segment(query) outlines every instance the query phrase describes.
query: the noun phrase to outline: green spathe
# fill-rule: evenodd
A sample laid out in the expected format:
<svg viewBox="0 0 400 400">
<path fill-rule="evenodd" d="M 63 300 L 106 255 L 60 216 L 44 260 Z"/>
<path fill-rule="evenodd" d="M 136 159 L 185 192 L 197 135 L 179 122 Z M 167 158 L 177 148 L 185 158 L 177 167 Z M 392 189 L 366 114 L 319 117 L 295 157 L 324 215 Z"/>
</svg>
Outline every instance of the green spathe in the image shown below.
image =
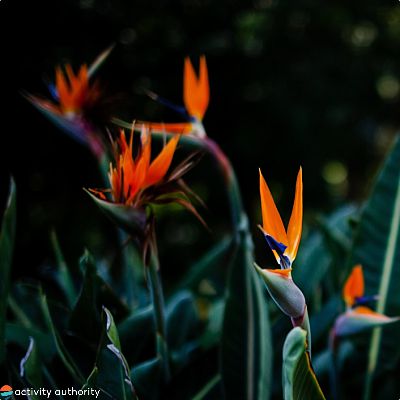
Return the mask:
<svg viewBox="0 0 400 400">
<path fill-rule="evenodd" d="M 298 319 L 304 315 L 306 304 L 304 296 L 302 292 L 293 281 L 291 277 L 287 277 L 277 273 L 273 272 L 273 270 L 265 269 L 260 268 L 257 264 L 254 264 L 256 269 L 263 279 L 267 287 L 269 293 L 277 305 L 285 314 L 294 319 Z"/>
</svg>

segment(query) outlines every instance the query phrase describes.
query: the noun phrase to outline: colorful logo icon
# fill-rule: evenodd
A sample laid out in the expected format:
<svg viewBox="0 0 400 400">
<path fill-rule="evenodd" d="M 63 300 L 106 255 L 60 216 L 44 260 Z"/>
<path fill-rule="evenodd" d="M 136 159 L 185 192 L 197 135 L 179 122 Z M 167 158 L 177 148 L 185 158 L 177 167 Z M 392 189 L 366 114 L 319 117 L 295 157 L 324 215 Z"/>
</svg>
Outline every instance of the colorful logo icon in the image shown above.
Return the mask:
<svg viewBox="0 0 400 400">
<path fill-rule="evenodd" d="M 5 385 L 0 388 L 0 399 L 9 400 L 11 399 L 13 394 L 13 390 L 11 386 L 7 385 Z"/>
</svg>

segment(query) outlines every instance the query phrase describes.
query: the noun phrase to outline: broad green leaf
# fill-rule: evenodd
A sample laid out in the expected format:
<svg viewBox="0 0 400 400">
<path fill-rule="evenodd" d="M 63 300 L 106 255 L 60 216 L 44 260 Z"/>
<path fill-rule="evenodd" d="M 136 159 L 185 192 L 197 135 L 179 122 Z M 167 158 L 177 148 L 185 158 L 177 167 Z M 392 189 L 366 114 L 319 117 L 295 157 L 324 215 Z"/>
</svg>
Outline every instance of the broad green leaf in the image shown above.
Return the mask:
<svg viewBox="0 0 400 400">
<path fill-rule="evenodd" d="M 157 357 L 150 360 L 144 362 L 140 364 L 133 368 L 131 376 L 134 383 L 138 391 L 139 398 L 142 398 L 150 400 L 154 400 L 158 399 L 164 382 L 164 363 L 160 357 Z"/>
<path fill-rule="evenodd" d="M 153 317 L 153 306 L 147 306 L 147 307 L 134 311 L 132 315 L 127 318 L 121 323 L 118 326 L 119 335 L 122 347 L 124 350 L 124 354 L 131 365 L 137 364 L 136 363 L 142 353 L 150 346 L 154 345 L 154 337 L 155 333 Z"/>
<path fill-rule="evenodd" d="M 26 353 L 20 363 L 20 376 L 28 383 L 30 387 L 37 389 L 43 386 L 43 379 L 42 372 L 41 363 L 38 350 L 35 342 L 33 338 L 30 338 L 29 345 Z M 33 396 L 32 399 L 39 399 L 39 396 Z"/>
<path fill-rule="evenodd" d="M 54 325 L 53 322 L 48 305 L 46 297 L 42 292 L 40 297 L 42 313 L 43 313 L 49 331 L 51 332 L 56 349 L 59 356 L 64 365 L 74 379 L 79 383 L 83 383 L 84 381 L 83 375 L 81 373 L 70 355 L 61 339 L 61 338 Z"/>
<path fill-rule="evenodd" d="M 377 312 L 393 317 L 400 315 L 400 215 L 400 140 L 397 138 L 392 149 L 385 162 L 377 178 L 376 183 L 361 215 L 353 246 L 349 268 L 356 264 L 362 264 L 364 273 L 366 295 L 373 295 L 378 294 L 379 298 L 376 308 Z M 378 364 L 383 365 L 387 368 L 393 367 L 400 359 L 400 329 L 395 325 L 375 329 L 372 335 L 372 341 L 370 346 L 367 379 L 366 397 L 368 399 L 372 377 Z M 382 329 L 386 330 L 385 335 L 381 335 Z"/>
<path fill-rule="evenodd" d="M 189 291 L 180 291 L 171 298 L 166 307 L 166 316 L 168 345 L 169 345 L 171 349 L 179 349 L 190 337 L 194 337 L 200 328 L 199 323 L 199 319 L 194 297 Z"/>
<path fill-rule="evenodd" d="M 95 376 L 92 376 L 90 385 L 99 389 L 108 397 L 120 400 L 135 400 L 137 399 L 130 375 L 130 369 L 121 349 L 120 342 L 116 325 L 110 311 L 104 308 L 103 313 L 104 318 L 103 325 L 103 338 L 100 345 L 95 367 L 98 370 Z"/>
<path fill-rule="evenodd" d="M 0 365 L 5 360 L 6 354 L 5 332 L 6 316 L 8 301 L 10 279 L 10 275 L 15 236 L 16 224 L 16 187 L 13 179 L 11 179 L 10 186 L 10 190 L 6 208 L 3 217 L 0 234 Z"/>
<path fill-rule="evenodd" d="M 18 323 L 6 323 L 6 342 L 11 343 L 18 344 L 22 348 L 27 348 L 30 342 L 30 338 L 33 338 L 37 351 L 39 351 L 41 359 L 47 362 L 51 360 L 54 355 L 56 351 L 55 345 L 54 345 L 51 334 L 43 332 L 35 328 L 31 327 L 27 327 L 22 325 Z"/>
<path fill-rule="evenodd" d="M 70 329 L 77 333 L 85 339 L 89 341 L 96 341 L 98 342 L 101 329 L 100 312 L 97 306 L 98 288 L 97 278 L 98 279 L 96 267 L 92 256 L 86 251 L 80 260 L 81 267 L 84 272 L 84 276 L 81 291 L 75 306 L 71 313 L 69 324 Z"/>
<path fill-rule="evenodd" d="M 253 245 L 248 230 L 247 221 L 243 221 L 242 228 L 238 233 L 239 237 L 238 249 L 230 269 L 221 343 L 221 375 L 225 393 L 227 399 L 256 400 L 269 398 L 269 392 L 271 385 L 271 375 L 272 349 L 270 328 L 265 290 L 257 273 L 253 266 Z"/>
<path fill-rule="evenodd" d="M 50 237 L 54 253 L 56 258 L 57 264 L 57 269 L 55 278 L 58 284 L 62 290 L 64 294 L 69 306 L 72 308 L 76 300 L 77 296 L 72 277 L 68 266 L 66 262 L 63 254 L 55 231 L 52 231 Z"/>
<path fill-rule="evenodd" d="M 307 332 L 298 326 L 290 331 L 286 338 L 283 350 L 283 363 L 282 378 L 284 394 L 284 400 L 321 400 L 325 399 L 314 372 L 311 363 L 307 349 Z"/>
</svg>

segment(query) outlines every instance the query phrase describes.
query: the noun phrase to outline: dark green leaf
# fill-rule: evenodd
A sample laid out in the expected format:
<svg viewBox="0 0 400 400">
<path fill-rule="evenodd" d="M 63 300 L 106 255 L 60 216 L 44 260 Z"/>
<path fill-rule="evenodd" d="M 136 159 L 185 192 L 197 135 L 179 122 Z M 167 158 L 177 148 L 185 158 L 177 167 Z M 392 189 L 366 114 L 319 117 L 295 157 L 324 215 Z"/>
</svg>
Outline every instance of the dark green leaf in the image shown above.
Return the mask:
<svg viewBox="0 0 400 400">
<path fill-rule="evenodd" d="M 39 354 L 36 344 L 33 338 L 30 337 L 29 346 L 25 355 L 20 363 L 20 376 L 32 387 L 36 389 L 41 388 L 43 381 L 41 365 Z"/>
<path fill-rule="evenodd" d="M 72 308 L 75 303 L 77 296 L 70 270 L 66 262 L 64 257 L 55 231 L 51 231 L 51 241 L 54 253 L 55 253 L 57 264 L 57 269 L 55 277 L 58 284 L 62 290 L 67 300 L 69 306 Z"/>
<path fill-rule="evenodd" d="M 298 326 L 290 331 L 286 338 L 283 350 L 283 369 L 282 373 L 284 390 L 284 400 L 321 400 L 325 399 L 313 370 L 307 349 L 307 332 Z"/>
<path fill-rule="evenodd" d="M 139 397 L 150 400 L 154 400 L 158 399 L 161 391 L 164 380 L 164 368 L 163 361 L 158 357 L 147 361 L 140 364 L 133 368 L 132 373 L 132 380 L 137 388 Z"/>
<path fill-rule="evenodd" d="M 47 302 L 46 296 L 42 293 L 40 296 L 41 304 L 41 308 L 49 331 L 51 332 L 56 349 L 59 356 L 64 365 L 71 375 L 77 382 L 81 383 L 85 382 L 83 376 L 65 347 L 54 325 Z"/>
<path fill-rule="evenodd" d="M 104 308 L 103 313 L 104 318 L 103 325 L 103 337 L 97 358 L 95 367 L 98 371 L 89 384 L 101 390 L 106 396 L 120 400 L 137 400 L 136 396 L 130 376 L 130 370 L 127 362 L 122 353 L 117 329 L 110 311 Z"/>
<path fill-rule="evenodd" d="M 155 334 L 153 316 L 153 306 L 148 306 L 148 307 L 137 310 L 120 324 L 118 328 L 122 348 L 124 349 L 124 353 L 130 364 L 134 365 L 137 361 L 144 350 L 149 346 L 154 346 L 154 336 Z"/>
<path fill-rule="evenodd" d="M 85 339 L 90 342 L 94 341 L 98 342 L 101 329 L 100 314 L 97 306 L 98 286 L 98 279 L 96 267 L 92 256 L 86 251 L 79 262 L 84 273 L 84 278 L 81 291 L 79 295 L 78 300 L 71 314 L 69 325 L 71 330 L 78 333 Z"/>
<path fill-rule="evenodd" d="M 6 354 L 5 332 L 6 316 L 8 301 L 10 278 L 10 274 L 14 245 L 16 225 L 16 187 L 13 179 L 11 179 L 10 186 L 10 191 L 5 212 L 4 212 L 0 235 L 0 364 L 4 361 Z"/>
<path fill-rule="evenodd" d="M 385 162 L 361 216 L 352 251 L 349 268 L 358 263 L 362 264 L 364 273 L 366 295 L 373 295 L 378 294 L 379 298 L 377 304 L 376 311 L 387 315 L 391 317 L 400 315 L 400 203 L 400 141 L 398 137 L 391 151 Z M 374 330 L 369 353 L 367 392 L 369 391 L 372 376 L 378 364 L 384 363 L 388 367 L 394 367 L 400 358 L 400 330 L 394 325 Z M 380 336 L 383 328 L 386 334 Z"/>
<path fill-rule="evenodd" d="M 271 370 L 272 354 L 271 337 L 267 305 L 264 289 L 260 279 L 253 265 L 253 246 L 246 223 L 239 233 L 239 245 L 230 272 L 224 317 L 223 330 L 221 341 L 222 361 L 222 368 L 221 372 L 224 389 L 227 399 L 253 400 L 268 399 L 271 385 Z"/>
<path fill-rule="evenodd" d="M 199 324 L 199 319 L 194 297 L 189 291 L 180 291 L 174 295 L 167 305 L 166 310 L 167 332 L 168 343 L 171 349 L 175 348 L 179 349 L 189 338 L 194 336 L 200 327 Z"/>
</svg>

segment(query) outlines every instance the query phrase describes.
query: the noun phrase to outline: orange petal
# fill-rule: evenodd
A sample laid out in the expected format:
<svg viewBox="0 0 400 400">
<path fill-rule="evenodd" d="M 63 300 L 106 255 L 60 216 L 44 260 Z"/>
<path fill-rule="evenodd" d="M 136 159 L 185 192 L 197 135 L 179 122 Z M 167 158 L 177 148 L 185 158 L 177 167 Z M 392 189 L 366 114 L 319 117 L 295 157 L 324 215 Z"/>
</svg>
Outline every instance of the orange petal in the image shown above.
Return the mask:
<svg viewBox="0 0 400 400">
<path fill-rule="evenodd" d="M 360 314 L 367 315 L 381 319 L 389 319 L 391 318 L 383 314 L 378 313 L 374 311 L 367 307 L 363 306 L 359 306 L 357 307 L 356 307 L 351 311 Z"/>
<path fill-rule="evenodd" d="M 200 120 L 202 119 L 208 106 L 209 100 L 209 84 L 207 67 L 205 58 L 203 55 L 200 59 L 200 75 L 198 79 L 191 62 L 189 58 L 185 58 L 184 67 L 184 74 L 183 97 L 185 106 L 189 114 Z"/>
<path fill-rule="evenodd" d="M 287 232 L 288 242 L 289 243 L 288 248 L 286 252 L 289 258 L 293 261 L 296 257 L 299 244 L 301 239 L 302 229 L 303 205 L 303 197 L 302 168 L 300 167 L 297 178 L 296 185 L 296 189 L 294 202 L 292 212 L 289 223 Z"/>
<path fill-rule="evenodd" d="M 348 306 L 352 306 L 354 303 L 356 298 L 364 296 L 364 281 L 362 267 L 361 265 L 356 265 L 352 270 L 350 275 L 345 283 L 343 290 L 343 297 L 345 301 Z M 357 308 L 362 308 L 361 306 Z"/>
<path fill-rule="evenodd" d="M 139 121 L 135 123 L 135 128 L 140 128 L 144 126 L 148 127 L 152 132 L 159 133 L 187 134 L 193 130 L 192 124 L 184 122 L 184 123 L 157 123 L 149 122 Z"/>
<path fill-rule="evenodd" d="M 161 151 L 158 156 L 154 159 L 149 168 L 145 184 L 146 187 L 154 184 L 160 181 L 165 175 L 170 167 L 177 144 L 181 136 L 174 136 Z"/>
<path fill-rule="evenodd" d="M 70 89 L 63 72 L 60 67 L 57 67 L 56 72 L 56 87 L 59 98 L 59 103 L 60 103 L 62 107 L 67 109 L 71 107 L 71 102 Z"/>
<path fill-rule="evenodd" d="M 270 191 L 266 183 L 260 170 L 259 169 L 260 179 L 260 193 L 262 214 L 263 224 L 263 230 L 277 241 L 288 247 L 288 241 L 286 233 L 279 213 L 277 209 L 274 201 Z"/>
<path fill-rule="evenodd" d="M 292 268 L 288 268 L 286 269 L 268 269 L 269 272 L 280 275 L 284 277 L 289 278 L 291 277 L 291 274 Z"/>
</svg>

